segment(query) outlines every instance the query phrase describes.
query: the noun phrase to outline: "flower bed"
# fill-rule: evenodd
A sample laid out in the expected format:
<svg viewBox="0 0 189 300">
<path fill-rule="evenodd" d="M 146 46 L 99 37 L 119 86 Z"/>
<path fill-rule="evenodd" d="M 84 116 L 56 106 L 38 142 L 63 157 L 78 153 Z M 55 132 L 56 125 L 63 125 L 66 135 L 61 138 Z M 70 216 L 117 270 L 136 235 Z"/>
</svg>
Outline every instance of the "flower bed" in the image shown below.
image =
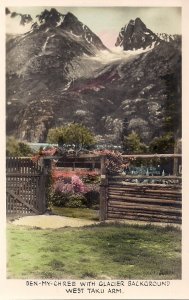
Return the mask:
<svg viewBox="0 0 189 300">
<path fill-rule="evenodd" d="M 51 205 L 60 207 L 85 208 L 89 208 L 93 207 L 94 209 L 98 209 L 99 205 L 99 184 L 100 178 L 98 172 L 94 171 L 86 170 L 60 170 L 54 169 L 52 172 L 52 184 L 50 190 L 49 196 Z"/>
</svg>

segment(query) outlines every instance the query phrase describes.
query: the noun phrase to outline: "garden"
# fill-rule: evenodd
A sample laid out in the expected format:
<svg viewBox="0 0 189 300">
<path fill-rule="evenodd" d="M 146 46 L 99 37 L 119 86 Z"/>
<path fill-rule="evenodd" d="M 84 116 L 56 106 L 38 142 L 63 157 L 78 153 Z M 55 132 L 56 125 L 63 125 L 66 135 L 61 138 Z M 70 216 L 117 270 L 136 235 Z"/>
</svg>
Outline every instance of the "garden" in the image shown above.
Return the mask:
<svg viewBox="0 0 189 300">
<path fill-rule="evenodd" d="M 181 231 L 180 226 L 156 225 L 140 222 L 99 222 L 100 180 L 100 169 L 95 167 L 85 168 L 60 167 L 56 157 L 53 161 L 54 165 L 51 170 L 47 192 L 48 200 L 48 210 L 50 214 L 65 217 L 78 218 L 93 221 L 92 225 L 77 227 L 68 226 L 54 229 L 50 228 L 43 229 L 36 226 L 17 226 L 10 221 L 7 225 L 7 277 L 13 279 L 45 278 L 84 279 L 175 279 L 181 279 Z M 49 134 L 49 143 L 58 142 L 60 146 L 56 148 L 42 149 L 36 154 L 31 156 L 31 160 L 37 160 L 46 155 L 59 155 L 64 158 L 69 156 L 69 150 L 61 146 L 62 143 L 75 144 L 72 155 L 76 157 L 94 141 L 90 134 L 82 128 L 78 127 L 78 131 L 73 130 L 75 125 L 70 125 L 70 127 L 59 130 L 51 130 Z M 166 175 L 162 174 L 163 170 L 155 167 L 160 162 L 156 159 L 151 161 L 146 167 L 141 166 L 141 160 L 137 162 L 132 159 L 124 164 L 121 153 L 103 150 L 107 157 L 106 164 L 107 173 L 114 174 L 119 171 L 125 174 L 144 175 Z M 8 154 L 17 153 L 27 155 L 29 149 L 21 143 L 15 145 L 15 141 L 9 139 Z M 78 132 L 81 133 L 80 140 Z M 94 155 L 97 150 L 93 150 Z"/>
</svg>

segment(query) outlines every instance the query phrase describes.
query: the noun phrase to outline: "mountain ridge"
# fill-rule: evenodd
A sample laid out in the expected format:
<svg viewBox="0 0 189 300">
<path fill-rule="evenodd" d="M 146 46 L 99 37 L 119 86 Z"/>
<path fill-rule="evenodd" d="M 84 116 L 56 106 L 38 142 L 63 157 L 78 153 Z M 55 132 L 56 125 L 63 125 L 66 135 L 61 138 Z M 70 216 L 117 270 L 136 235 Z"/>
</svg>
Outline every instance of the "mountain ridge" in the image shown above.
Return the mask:
<svg viewBox="0 0 189 300">
<path fill-rule="evenodd" d="M 64 18 L 57 11 L 53 11 L 53 18 L 49 16 L 52 12 L 51 9 L 38 17 L 41 21 L 28 33 L 7 40 L 7 135 L 11 134 L 24 141 L 41 142 L 45 141 L 49 127 L 61 126 L 73 121 L 83 123 L 93 131 L 99 138 L 116 144 L 120 143 L 123 130 L 127 135 L 134 130 L 139 133 L 144 143 L 149 143 L 154 137 L 165 133 L 172 128 L 181 132 L 180 120 L 175 124 L 175 116 L 169 114 L 170 101 L 174 102 L 174 108 L 178 107 L 177 117 L 180 118 L 180 92 L 174 86 L 180 86 L 181 70 L 181 45 L 178 37 L 168 42 L 162 40 L 155 34 L 140 20 L 131 25 L 137 27 L 132 32 L 124 29 L 127 34 L 135 33 L 134 44 L 129 43 L 130 50 L 124 51 L 125 58 L 113 59 L 109 61 L 98 60 L 99 51 L 107 51 L 106 57 L 111 54 L 98 37 L 72 14 L 68 13 Z M 143 32 L 148 32 L 150 37 L 143 40 Z M 166 127 L 168 120 L 172 127 Z M 174 88 L 172 92 L 170 88 L 172 84 Z M 123 41 L 123 46 L 128 44 Z M 128 128 L 123 128 L 126 123 Z"/>
</svg>

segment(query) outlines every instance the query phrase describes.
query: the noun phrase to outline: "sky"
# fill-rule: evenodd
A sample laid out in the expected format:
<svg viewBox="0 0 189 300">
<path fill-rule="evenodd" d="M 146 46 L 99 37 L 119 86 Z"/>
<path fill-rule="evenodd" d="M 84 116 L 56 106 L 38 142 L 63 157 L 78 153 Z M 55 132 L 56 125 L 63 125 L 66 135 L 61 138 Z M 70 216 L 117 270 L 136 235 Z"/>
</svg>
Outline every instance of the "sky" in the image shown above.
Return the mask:
<svg viewBox="0 0 189 300">
<path fill-rule="evenodd" d="M 156 33 L 181 34 L 181 8 L 177 7 L 60 7 L 55 7 L 58 11 L 64 14 L 68 12 L 72 12 L 80 21 L 86 25 L 95 33 L 100 37 L 103 42 L 107 47 L 112 48 L 115 43 L 121 28 L 127 24 L 131 19 L 136 19 L 138 16 L 142 20 L 149 29 Z M 34 19 L 36 15 L 41 13 L 44 9 L 50 9 L 52 6 L 45 7 L 36 6 L 32 7 L 8 7 L 12 13 L 13 11 L 24 14 L 30 14 Z M 11 25 L 12 24 L 7 23 L 7 32 L 11 32 L 11 27 L 15 34 L 16 27 Z"/>
</svg>

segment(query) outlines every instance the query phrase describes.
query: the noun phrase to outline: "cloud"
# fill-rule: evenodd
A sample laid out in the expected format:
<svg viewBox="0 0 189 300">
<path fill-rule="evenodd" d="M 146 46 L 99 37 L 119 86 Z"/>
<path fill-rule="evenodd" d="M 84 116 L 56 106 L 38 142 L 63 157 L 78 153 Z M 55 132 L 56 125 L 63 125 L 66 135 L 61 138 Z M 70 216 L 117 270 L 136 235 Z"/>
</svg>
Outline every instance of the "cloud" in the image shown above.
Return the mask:
<svg viewBox="0 0 189 300">
<path fill-rule="evenodd" d="M 29 31 L 30 31 L 31 27 L 31 23 L 27 23 L 24 25 L 22 25 L 20 24 L 21 20 L 21 16 L 19 15 L 14 16 L 16 17 L 11 17 L 11 14 L 7 14 L 9 15 L 6 15 L 6 33 L 11 34 L 23 34 Z"/>
</svg>

